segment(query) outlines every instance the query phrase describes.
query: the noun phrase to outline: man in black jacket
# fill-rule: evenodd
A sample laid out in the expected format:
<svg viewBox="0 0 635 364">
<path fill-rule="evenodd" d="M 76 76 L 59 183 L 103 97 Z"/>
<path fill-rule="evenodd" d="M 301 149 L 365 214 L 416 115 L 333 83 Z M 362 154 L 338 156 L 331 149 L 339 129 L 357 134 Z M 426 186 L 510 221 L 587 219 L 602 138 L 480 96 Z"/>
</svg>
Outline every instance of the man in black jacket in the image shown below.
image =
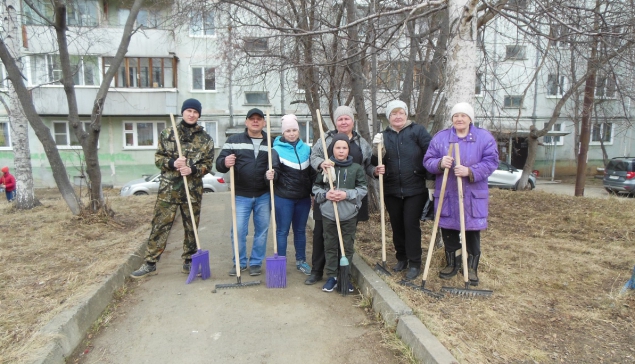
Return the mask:
<svg viewBox="0 0 635 364">
<path fill-rule="evenodd" d="M 262 263 L 265 256 L 271 209 L 269 187 L 264 177 L 268 167 L 268 136 L 263 130 L 266 124 L 263 113 L 258 107 L 248 111 L 245 122 L 246 128 L 244 133 L 232 135 L 226 141 L 216 161 L 216 167 L 219 172 L 225 173 L 229 171 L 230 167 L 234 166 L 234 185 L 236 197 L 236 212 L 240 267 L 241 271 L 246 269 L 249 262 L 249 274 L 253 276 L 260 275 Z M 252 212 L 255 230 L 251 254 L 248 263 L 246 251 L 246 238 L 248 230 L 249 219 Z M 229 276 L 235 276 L 238 267 L 234 266 L 229 272 Z M 233 236 L 234 232 L 232 227 L 230 235 L 233 243 Z"/>
</svg>

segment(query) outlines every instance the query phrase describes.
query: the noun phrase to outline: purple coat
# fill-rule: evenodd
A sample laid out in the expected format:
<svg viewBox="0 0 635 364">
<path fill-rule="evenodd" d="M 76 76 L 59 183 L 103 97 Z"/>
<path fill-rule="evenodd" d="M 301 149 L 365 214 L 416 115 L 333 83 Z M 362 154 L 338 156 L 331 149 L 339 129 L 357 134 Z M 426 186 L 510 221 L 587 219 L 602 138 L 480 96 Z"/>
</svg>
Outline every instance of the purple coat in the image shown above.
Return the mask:
<svg viewBox="0 0 635 364">
<path fill-rule="evenodd" d="M 428 171 L 436 175 L 436 185 L 434 194 L 435 210 L 437 210 L 443 176 L 443 171 L 437 168 L 442 157 L 447 155 L 450 143 L 456 143 L 453 149 L 453 156 L 456 161 L 456 147 L 460 147 L 461 164 L 470 168 L 473 174 L 474 182 L 469 182 L 469 177 L 463 177 L 463 186 L 465 221 L 466 231 L 474 231 L 487 229 L 488 205 L 489 196 L 487 178 L 498 168 L 498 151 L 496 141 L 489 131 L 471 125 L 468 135 L 462 139 L 457 136 L 454 127 L 440 131 L 433 138 L 424 157 L 423 164 Z M 451 170 L 448 177 L 440 219 L 439 226 L 447 229 L 460 230 L 460 221 L 457 179 Z"/>
</svg>

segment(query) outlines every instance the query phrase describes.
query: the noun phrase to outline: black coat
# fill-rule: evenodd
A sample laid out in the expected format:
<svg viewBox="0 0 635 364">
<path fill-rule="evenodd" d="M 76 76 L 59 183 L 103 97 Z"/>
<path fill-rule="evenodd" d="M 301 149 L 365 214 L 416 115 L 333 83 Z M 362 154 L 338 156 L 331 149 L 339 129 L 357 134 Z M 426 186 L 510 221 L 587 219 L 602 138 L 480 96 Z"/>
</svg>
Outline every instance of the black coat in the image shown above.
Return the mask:
<svg viewBox="0 0 635 364">
<path fill-rule="evenodd" d="M 245 130 L 244 133 L 232 135 L 228 137 L 216 161 L 216 169 L 223 174 L 229 172 L 229 168 L 225 166 L 225 159 L 228 155 L 235 154 L 236 158 L 234 169 L 235 179 L 234 183 L 236 195 L 244 197 L 257 197 L 261 196 L 269 191 L 269 185 L 264 178 L 265 174 L 268 169 L 268 147 L 269 139 L 267 134 L 263 131 L 263 140 L 259 147 L 258 157 L 254 158 L 254 149 L 252 140 Z"/>
</svg>

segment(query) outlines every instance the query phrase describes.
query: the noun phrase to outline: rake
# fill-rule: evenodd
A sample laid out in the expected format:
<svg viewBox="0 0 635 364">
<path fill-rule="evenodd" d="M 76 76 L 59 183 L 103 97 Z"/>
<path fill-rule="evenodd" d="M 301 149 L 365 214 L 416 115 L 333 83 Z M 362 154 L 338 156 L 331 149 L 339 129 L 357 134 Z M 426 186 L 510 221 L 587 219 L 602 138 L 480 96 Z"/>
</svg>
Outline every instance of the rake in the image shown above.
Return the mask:
<svg viewBox="0 0 635 364">
<path fill-rule="evenodd" d="M 259 281 L 252 281 L 243 283 L 241 280 L 241 272 L 239 259 L 238 236 L 236 213 L 235 191 L 234 172 L 234 166 L 230 166 L 230 190 L 232 213 L 233 241 L 235 260 L 235 266 L 237 279 L 237 283 L 231 284 L 216 284 L 215 289 L 236 288 L 240 288 L 244 287 L 260 285 L 262 283 Z"/>
<path fill-rule="evenodd" d="M 414 289 L 419 290 L 426 294 L 435 298 L 442 298 L 443 294 L 435 292 L 425 288 L 426 281 L 432 256 L 438 228 L 445 192 L 449 171 L 451 169 L 445 168 L 443 176 L 438 205 L 435 213 L 435 217 L 429 246 L 425 265 L 421 285 L 418 286 L 409 281 L 404 280 L 400 282 L 401 284 Z M 448 154 L 448 156 L 452 156 L 453 144 L 450 144 Z"/>
<path fill-rule="evenodd" d="M 339 246 L 341 251 L 341 255 L 337 280 L 338 288 L 339 292 L 345 297 L 348 293 L 348 287 L 350 280 L 350 265 L 345 253 L 337 205 L 337 201 L 333 201 L 335 220 L 338 234 Z M 324 153 L 325 159 L 328 158 L 327 148 L 324 135 L 322 128 L 322 118 L 319 109 L 316 110 L 318 118 L 320 137 Z M 330 173 L 325 173 L 328 177 L 330 189 L 334 190 L 332 178 Z"/>
<path fill-rule="evenodd" d="M 459 203 L 460 225 L 461 230 L 460 235 L 462 250 L 462 261 L 465 289 L 452 287 L 442 287 L 442 291 L 457 295 L 466 296 L 485 296 L 487 297 L 492 295 L 493 291 L 489 290 L 476 290 L 470 289 L 470 285 L 468 277 L 467 251 L 466 246 L 465 223 L 464 200 L 462 178 L 457 176 L 457 185 L 459 196 Z M 461 165 L 459 145 L 457 143 L 456 150 L 456 164 Z"/>
<path fill-rule="evenodd" d="M 273 238 L 274 256 L 266 258 L 266 288 L 284 288 L 287 286 L 286 265 L 286 256 L 279 256 L 278 253 L 277 237 L 276 230 L 277 230 L 275 213 L 275 202 L 273 180 L 269 181 L 271 201 L 271 222 L 273 230 L 272 234 Z M 268 110 L 266 115 L 267 133 L 269 138 L 268 149 L 268 162 L 269 170 L 273 170 L 272 163 L 272 155 L 270 125 L 269 112 Z"/>
<path fill-rule="evenodd" d="M 386 265 L 386 245 L 385 222 L 384 193 L 383 178 L 383 174 L 379 174 L 379 185 L 380 207 L 381 224 L 382 246 L 382 261 L 375 264 L 375 270 L 379 273 L 389 276 L 393 275 L 389 271 Z M 378 144 L 378 165 L 383 165 L 382 161 L 383 141 Z"/>
<path fill-rule="evenodd" d="M 197 252 L 191 256 L 191 266 L 188 278 L 187 277 L 186 284 L 190 283 L 199 275 L 204 280 L 211 277 L 209 251 L 201 249 L 194 212 L 193 211 L 187 178 L 184 174 L 183 178 L 189 210 L 197 247 Z M 170 114 L 172 125 L 173 126 L 175 139 L 177 146 L 179 157 L 182 157 L 182 151 L 177 128 L 173 114 Z"/>
</svg>

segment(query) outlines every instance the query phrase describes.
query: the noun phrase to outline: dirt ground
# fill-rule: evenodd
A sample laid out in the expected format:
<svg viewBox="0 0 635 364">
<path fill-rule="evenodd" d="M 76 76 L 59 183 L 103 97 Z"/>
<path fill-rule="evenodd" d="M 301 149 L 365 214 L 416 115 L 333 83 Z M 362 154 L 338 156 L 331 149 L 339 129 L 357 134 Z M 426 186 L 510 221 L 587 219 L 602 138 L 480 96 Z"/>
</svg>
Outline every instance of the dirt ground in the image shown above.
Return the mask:
<svg viewBox="0 0 635 364">
<path fill-rule="evenodd" d="M 399 285 L 400 275 L 385 278 L 394 290 L 410 305 L 425 324 L 461 363 L 635 363 L 635 293 L 619 296 L 619 291 L 629 278 L 635 263 L 635 227 L 629 223 L 635 216 L 635 199 L 620 197 L 599 199 L 564 196 L 537 191 L 519 192 L 491 189 L 489 229 L 482 233 L 482 254 L 479 275 L 481 284 L 476 288 L 494 290 L 492 298 L 464 298 L 450 295 L 438 300 Z M 379 217 L 375 216 L 368 222 L 359 225 L 356 250 L 373 266 L 381 257 L 381 234 Z M 434 252 L 426 287 L 436 292 L 443 286 L 462 287 L 462 275 L 446 282 L 438 278 L 438 272 L 444 264 L 443 250 L 437 248 Z M 422 222 L 424 254 L 425 260 L 433 222 Z M 387 228 L 388 263 L 396 264 L 389 222 Z"/>
</svg>

